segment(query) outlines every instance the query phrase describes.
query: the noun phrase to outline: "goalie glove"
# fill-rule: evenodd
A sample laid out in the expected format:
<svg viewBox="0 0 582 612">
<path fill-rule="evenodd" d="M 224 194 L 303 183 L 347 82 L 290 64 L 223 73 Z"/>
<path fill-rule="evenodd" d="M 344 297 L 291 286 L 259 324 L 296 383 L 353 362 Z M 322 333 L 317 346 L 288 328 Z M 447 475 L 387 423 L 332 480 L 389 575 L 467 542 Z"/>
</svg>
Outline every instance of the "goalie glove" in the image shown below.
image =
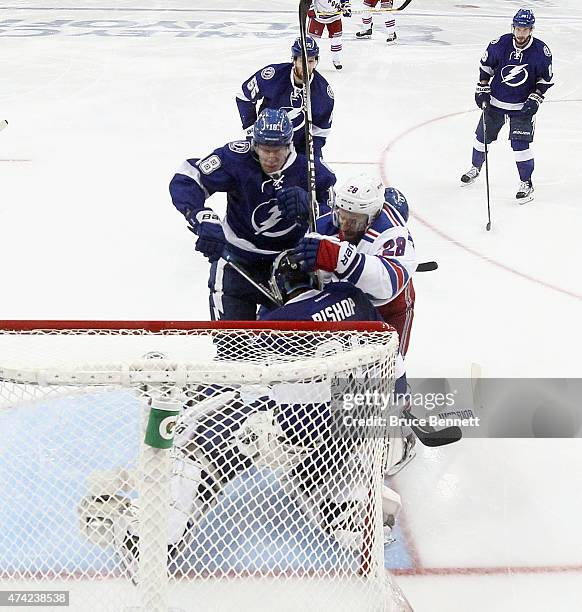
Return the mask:
<svg viewBox="0 0 582 612">
<path fill-rule="evenodd" d="M 356 247 L 347 241 L 336 242 L 317 235 L 308 235 L 302 239 L 294 249 L 288 254 L 291 261 L 299 264 L 302 270 L 309 272 L 316 270 L 322 270 L 335 273 L 341 279 L 349 275 L 355 268 L 362 258 L 361 254 L 357 253 Z"/>
<path fill-rule="evenodd" d="M 491 97 L 491 88 L 489 84 L 483 84 L 478 82 L 476 86 L 475 93 L 475 100 L 477 107 L 481 109 L 489 106 Z"/>
<path fill-rule="evenodd" d="M 189 213 L 186 217 L 190 224 L 189 229 L 199 237 L 196 243 L 195 250 L 201 252 L 211 263 L 220 259 L 226 243 L 220 219 L 212 209 L 208 208 L 203 208 L 197 212 L 193 218 Z"/>
<path fill-rule="evenodd" d="M 542 95 L 535 92 L 530 94 L 524 103 L 520 113 L 531 117 L 536 114 L 540 106 L 544 99 Z"/>
</svg>

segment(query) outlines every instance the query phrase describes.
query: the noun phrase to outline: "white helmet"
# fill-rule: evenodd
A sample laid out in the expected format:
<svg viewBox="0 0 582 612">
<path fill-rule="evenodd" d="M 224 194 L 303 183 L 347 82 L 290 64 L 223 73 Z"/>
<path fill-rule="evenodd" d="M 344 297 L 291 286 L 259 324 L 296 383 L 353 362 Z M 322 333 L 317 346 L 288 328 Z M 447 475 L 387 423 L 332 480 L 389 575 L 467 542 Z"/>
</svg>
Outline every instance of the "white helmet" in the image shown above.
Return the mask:
<svg viewBox="0 0 582 612">
<path fill-rule="evenodd" d="M 335 189 L 334 206 L 340 209 L 354 213 L 365 214 L 368 216 L 368 225 L 372 222 L 381 210 L 384 204 L 384 187 L 381 180 L 362 173 L 351 177 L 343 183 L 339 188 Z"/>
</svg>

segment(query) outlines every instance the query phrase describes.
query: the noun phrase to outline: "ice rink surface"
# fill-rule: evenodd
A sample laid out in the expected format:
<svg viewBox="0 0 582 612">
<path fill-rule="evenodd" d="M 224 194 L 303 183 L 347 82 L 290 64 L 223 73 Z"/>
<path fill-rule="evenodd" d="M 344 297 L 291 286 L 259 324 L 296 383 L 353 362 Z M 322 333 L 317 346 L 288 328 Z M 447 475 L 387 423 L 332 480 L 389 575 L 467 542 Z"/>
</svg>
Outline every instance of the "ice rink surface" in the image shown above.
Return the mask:
<svg viewBox="0 0 582 612">
<path fill-rule="evenodd" d="M 183 158 L 202 156 L 242 134 L 233 97 L 244 78 L 266 64 L 288 60 L 290 44 L 298 32 L 295 2 L 250 0 L 241 8 L 223 0 L 209 2 L 116 0 L 14 2 L 0 6 L 0 117 L 10 124 L 0 135 L 0 252 L 3 284 L 0 319 L 207 319 L 207 262 L 194 251 L 193 238 L 169 200 L 168 183 Z M 333 132 L 323 153 L 340 180 L 356 170 L 376 171 L 406 194 L 414 214 L 410 224 L 421 260 L 438 260 L 440 270 L 415 276 L 417 303 L 407 367 L 410 377 L 470 377 L 472 364 L 479 364 L 484 377 L 581 377 L 582 219 L 579 200 L 582 149 L 580 64 L 582 60 L 582 10 L 575 0 L 529 0 L 537 19 L 535 33 L 553 50 L 555 82 L 539 112 L 535 142 L 535 201 L 520 207 L 515 204 L 518 177 L 505 130 L 489 152 L 493 230 L 486 233 L 485 181 L 460 190 L 459 177 L 469 167 L 473 133 L 479 114 L 472 101 L 478 61 L 488 42 L 509 30 L 511 17 L 522 3 L 511 0 L 415 0 L 397 19 L 398 45 L 387 47 L 379 27 L 371 41 L 355 41 L 360 18 L 345 20 L 343 72 L 333 70 L 327 41 L 323 41 L 319 71 L 332 83 L 336 102 Z M 419 449 L 418 456 L 395 480 L 404 502 L 399 541 L 407 552 L 390 563 L 417 612 L 579 611 L 582 596 L 581 451 L 579 440 L 469 440 L 441 449 Z M 221 212 L 225 202 L 219 194 L 211 202 Z"/>
</svg>

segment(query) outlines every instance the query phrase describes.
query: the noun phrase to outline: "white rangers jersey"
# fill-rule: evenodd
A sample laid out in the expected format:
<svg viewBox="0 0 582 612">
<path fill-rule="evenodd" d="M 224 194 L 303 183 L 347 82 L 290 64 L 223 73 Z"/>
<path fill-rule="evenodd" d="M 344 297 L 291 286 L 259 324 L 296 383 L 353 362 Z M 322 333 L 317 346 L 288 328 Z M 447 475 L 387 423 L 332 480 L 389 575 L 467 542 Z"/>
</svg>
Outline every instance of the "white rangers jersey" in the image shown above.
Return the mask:
<svg viewBox="0 0 582 612">
<path fill-rule="evenodd" d="M 402 292 L 416 269 L 417 261 L 413 240 L 401 215 L 390 204 L 385 203 L 380 215 L 375 219 L 355 248 L 355 254 L 349 251 L 355 247 L 346 241 L 342 241 L 338 261 L 337 273 L 327 273 L 329 281 L 341 280 L 350 282 L 367 294 L 375 306 L 381 306 L 391 301 Z M 317 219 L 317 232 L 327 237 L 332 236 L 341 240 L 340 232 L 333 222 L 333 213 L 328 213 Z"/>
</svg>

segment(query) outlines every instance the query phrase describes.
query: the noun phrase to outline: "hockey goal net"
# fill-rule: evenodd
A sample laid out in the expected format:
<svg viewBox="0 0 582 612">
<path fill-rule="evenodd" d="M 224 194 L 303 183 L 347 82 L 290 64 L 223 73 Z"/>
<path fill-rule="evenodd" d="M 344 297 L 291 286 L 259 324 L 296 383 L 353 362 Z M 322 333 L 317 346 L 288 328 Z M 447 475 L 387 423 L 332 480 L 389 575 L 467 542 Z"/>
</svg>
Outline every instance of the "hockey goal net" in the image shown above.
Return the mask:
<svg viewBox="0 0 582 612">
<path fill-rule="evenodd" d="M 0 322 L 0 589 L 69 590 L 69 609 L 87 611 L 344 610 L 402 611 L 411 609 L 384 566 L 381 489 L 390 433 L 382 421 L 385 403 L 356 401 L 367 391 L 387 399 L 393 390 L 397 334 L 386 324 L 134 322 Z"/>
</svg>

